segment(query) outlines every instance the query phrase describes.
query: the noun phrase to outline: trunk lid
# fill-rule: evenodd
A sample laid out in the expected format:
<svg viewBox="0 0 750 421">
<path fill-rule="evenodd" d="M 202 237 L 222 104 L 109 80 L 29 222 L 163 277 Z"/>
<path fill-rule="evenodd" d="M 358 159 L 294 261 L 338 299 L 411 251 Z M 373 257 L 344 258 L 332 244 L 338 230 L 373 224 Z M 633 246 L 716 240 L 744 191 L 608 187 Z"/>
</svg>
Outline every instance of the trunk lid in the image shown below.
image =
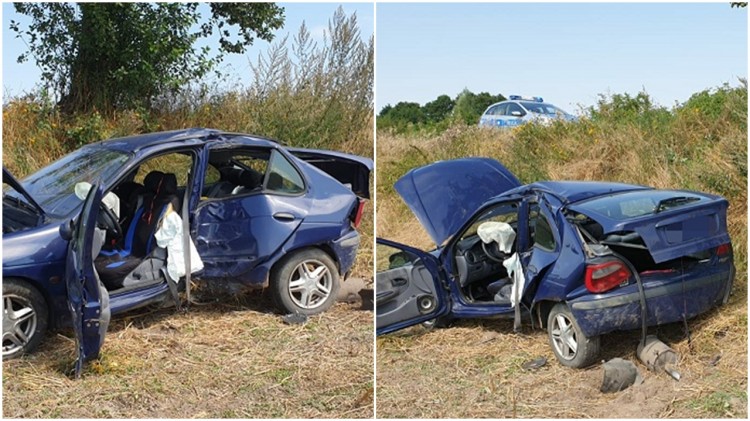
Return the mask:
<svg viewBox="0 0 750 421">
<path fill-rule="evenodd" d="M 438 247 L 442 246 L 473 214 L 487 200 L 517 187 L 521 186 L 521 182 L 506 168 L 495 159 L 472 157 L 438 162 L 411 170 L 393 184 L 396 190 L 415 215 Z"/>
<path fill-rule="evenodd" d="M 603 234 L 610 234 L 634 232 L 640 237 L 656 264 L 713 248 L 730 242 L 726 224 L 726 212 L 729 204 L 723 197 L 700 193 L 684 191 L 658 190 L 644 190 L 600 197 L 571 205 L 569 209 L 585 215 L 594 220 L 602 226 Z"/>
<path fill-rule="evenodd" d="M 371 159 L 355 155 L 332 151 L 298 148 L 285 148 L 294 156 L 312 165 L 330 175 L 341 183 L 350 185 L 353 192 L 358 196 L 368 199 L 370 198 L 369 183 L 369 174 L 373 167 L 373 162 Z"/>
</svg>

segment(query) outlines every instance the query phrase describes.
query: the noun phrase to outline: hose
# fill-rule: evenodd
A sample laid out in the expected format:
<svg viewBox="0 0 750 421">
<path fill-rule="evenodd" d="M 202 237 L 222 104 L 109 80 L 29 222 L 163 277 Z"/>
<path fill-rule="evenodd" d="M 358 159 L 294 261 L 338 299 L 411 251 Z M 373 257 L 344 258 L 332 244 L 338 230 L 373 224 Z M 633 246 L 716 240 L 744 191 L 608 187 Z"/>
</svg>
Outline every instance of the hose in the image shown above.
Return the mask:
<svg viewBox="0 0 750 421">
<path fill-rule="evenodd" d="M 616 252 L 610 249 L 612 255 L 618 258 L 629 268 L 635 279 L 638 287 L 640 298 L 642 332 L 640 345 L 644 347 L 647 334 L 647 306 L 645 292 L 641 278 L 638 272 L 629 260 L 628 260 L 623 256 Z"/>
</svg>

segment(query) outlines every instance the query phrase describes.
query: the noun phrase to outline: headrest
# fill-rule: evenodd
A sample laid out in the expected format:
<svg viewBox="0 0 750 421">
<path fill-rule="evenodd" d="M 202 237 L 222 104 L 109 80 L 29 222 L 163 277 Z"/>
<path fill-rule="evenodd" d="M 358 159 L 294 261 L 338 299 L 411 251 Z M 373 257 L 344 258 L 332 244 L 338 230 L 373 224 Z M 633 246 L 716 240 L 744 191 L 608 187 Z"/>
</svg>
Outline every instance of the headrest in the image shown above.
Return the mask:
<svg viewBox="0 0 750 421">
<path fill-rule="evenodd" d="M 144 179 L 144 189 L 148 192 L 161 196 L 166 195 L 175 194 L 177 190 L 177 184 L 176 177 L 173 173 L 166 174 L 159 171 L 153 171 L 148 173 Z"/>
<path fill-rule="evenodd" d="M 163 180 L 165 174 L 159 171 L 150 171 L 144 179 L 144 189 L 148 192 L 156 193 L 160 186 Z"/>
<path fill-rule="evenodd" d="M 237 185 L 238 184 L 248 188 L 254 188 L 260 186 L 263 180 L 263 176 L 259 172 L 252 170 L 245 170 L 240 173 Z"/>
<path fill-rule="evenodd" d="M 221 175 L 221 179 L 229 182 L 233 184 L 239 184 L 239 180 L 240 174 L 242 170 L 231 167 L 224 167 L 219 170 Z"/>
<path fill-rule="evenodd" d="M 161 194 L 168 195 L 172 195 L 176 194 L 177 190 L 177 184 L 176 175 L 172 173 L 166 173 L 164 179 Z"/>
</svg>

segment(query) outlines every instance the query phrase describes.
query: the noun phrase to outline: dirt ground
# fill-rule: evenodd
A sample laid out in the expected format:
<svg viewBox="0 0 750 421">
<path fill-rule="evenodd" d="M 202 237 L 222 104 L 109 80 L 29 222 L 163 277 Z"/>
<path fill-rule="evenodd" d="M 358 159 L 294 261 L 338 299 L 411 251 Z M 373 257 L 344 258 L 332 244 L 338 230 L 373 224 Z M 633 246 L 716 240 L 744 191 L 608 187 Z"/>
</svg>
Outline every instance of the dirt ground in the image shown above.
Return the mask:
<svg viewBox="0 0 750 421">
<path fill-rule="evenodd" d="M 683 378 L 678 382 L 663 374 L 649 373 L 634 355 L 640 332 L 615 333 L 603 336 L 601 360 L 620 357 L 634 362 L 645 382 L 617 393 L 604 394 L 599 391 L 604 376 L 600 363 L 584 370 L 565 368 L 557 362 L 548 344 L 546 332 L 526 326 L 520 334 L 513 333 L 512 321 L 461 321 L 451 327 L 429 331 L 419 326 L 377 338 L 377 417 L 382 418 L 714 418 L 747 418 L 747 341 L 746 292 L 734 296 L 728 305 L 689 322 L 691 341 L 687 341 L 682 324 L 651 328 L 648 333 L 657 335 L 682 355 L 678 368 Z M 546 357 L 547 364 L 537 370 L 523 370 L 523 363 L 539 357 Z"/>
<path fill-rule="evenodd" d="M 373 414 L 373 325 L 371 312 L 359 310 L 360 304 L 338 303 L 326 313 L 312 317 L 304 325 L 286 325 L 278 314 L 274 314 L 267 300 L 254 293 L 210 305 L 192 306 L 188 313 L 177 313 L 174 309 L 146 310 L 113 320 L 99 360 L 86 366 L 81 379 L 73 380 L 66 375 L 73 363 L 74 345 L 69 333 L 49 335 L 39 351 L 22 359 L 3 361 L 3 417 L 22 418 L 325 418 L 371 418 Z"/>
</svg>

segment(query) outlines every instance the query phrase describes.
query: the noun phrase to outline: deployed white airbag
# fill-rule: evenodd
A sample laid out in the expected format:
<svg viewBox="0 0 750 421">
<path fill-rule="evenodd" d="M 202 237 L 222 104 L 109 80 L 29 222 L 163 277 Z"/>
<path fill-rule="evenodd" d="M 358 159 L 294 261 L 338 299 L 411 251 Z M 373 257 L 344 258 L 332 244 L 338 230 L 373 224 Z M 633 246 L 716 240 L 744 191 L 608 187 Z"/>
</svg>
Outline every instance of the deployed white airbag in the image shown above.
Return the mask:
<svg viewBox="0 0 750 421">
<path fill-rule="evenodd" d="M 173 211 L 170 205 L 162 222 L 162 225 L 156 233 L 155 238 L 159 247 L 167 248 L 167 271 L 169 276 L 174 282 L 178 282 L 180 278 L 186 274 L 185 267 L 185 256 L 183 242 L 183 227 L 182 220 L 178 213 Z M 195 273 L 203 268 L 203 263 L 191 238 L 189 242 L 190 253 L 191 273 Z"/>
<path fill-rule="evenodd" d="M 118 219 L 120 216 L 120 199 L 115 193 L 110 192 L 103 197 L 102 202 L 111 210 L 112 210 Z M 74 191 L 77 197 L 81 200 L 85 200 L 92 186 L 89 182 L 78 182 L 74 187 Z"/>
<path fill-rule="evenodd" d="M 498 244 L 499 249 L 504 253 L 510 253 L 516 237 L 516 233 L 510 224 L 504 222 L 488 221 L 481 224 L 477 229 L 477 233 L 482 241 L 489 244 L 494 241 Z M 513 308 L 520 301 L 525 282 L 525 277 L 518 253 L 515 253 L 503 261 L 503 265 L 506 269 L 509 277 L 512 279 L 511 302 Z"/>
<path fill-rule="evenodd" d="M 518 302 L 520 302 L 522 292 L 523 292 L 525 281 L 523 270 L 518 253 L 515 253 L 507 259 L 503 261 L 503 265 L 506 269 L 508 274 L 512 279 L 511 298 L 511 307 L 515 307 Z"/>
<path fill-rule="evenodd" d="M 488 244 L 494 241 L 498 244 L 500 250 L 504 253 L 510 253 L 516 234 L 512 227 L 508 223 L 502 222 L 488 221 L 483 223 L 478 227 L 477 232 L 478 235 L 483 242 Z"/>
</svg>

